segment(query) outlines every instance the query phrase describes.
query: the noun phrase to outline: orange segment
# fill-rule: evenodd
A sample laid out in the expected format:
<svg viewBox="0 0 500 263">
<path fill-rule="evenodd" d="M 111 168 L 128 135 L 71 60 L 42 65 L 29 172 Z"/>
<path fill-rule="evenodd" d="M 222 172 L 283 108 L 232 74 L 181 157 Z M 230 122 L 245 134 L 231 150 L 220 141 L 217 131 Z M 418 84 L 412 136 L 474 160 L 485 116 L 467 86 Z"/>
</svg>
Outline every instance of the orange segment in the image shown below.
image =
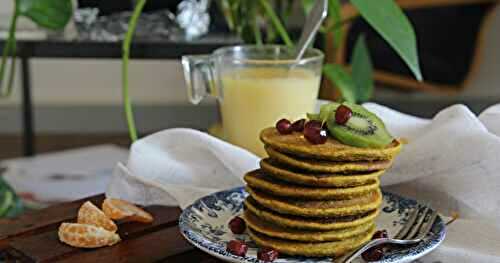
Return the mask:
<svg viewBox="0 0 500 263">
<path fill-rule="evenodd" d="M 86 201 L 80 208 L 78 212 L 78 217 L 77 222 L 81 224 L 86 224 L 104 228 L 104 229 L 112 232 L 116 232 L 117 228 L 116 224 L 108 217 L 106 216 L 104 212 L 99 209 L 99 208 L 89 201 Z"/>
<path fill-rule="evenodd" d="M 60 241 L 74 247 L 85 248 L 96 248 L 106 246 L 111 246 L 115 244 L 121 240 L 118 234 L 111 232 L 99 227 L 93 225 L 89 225 L 74 223 L 62 223 L 59 229 L 58 233 Z"/>
<path fill-rule="evenodd" d="M 152 215 L 140 208 L 126 201 L 118 199 L 114 199 L 110 198 L 111 199 L 105 199 L 102 205 L 103 212 L 110 218 L 116 220 L 122 219 L 126 219 L 131 221 L 135 221 L 147 223 L 151 223 L 154 219 Z"/>
</svg>

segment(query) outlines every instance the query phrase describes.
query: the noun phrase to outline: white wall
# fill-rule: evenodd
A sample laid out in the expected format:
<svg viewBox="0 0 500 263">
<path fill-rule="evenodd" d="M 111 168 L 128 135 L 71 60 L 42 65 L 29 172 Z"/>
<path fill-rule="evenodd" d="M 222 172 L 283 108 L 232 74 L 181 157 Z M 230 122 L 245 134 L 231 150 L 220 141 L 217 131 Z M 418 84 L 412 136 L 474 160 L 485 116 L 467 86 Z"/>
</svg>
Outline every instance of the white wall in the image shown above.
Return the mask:
<svg viewBox="0 0 500 263">
<path fill-rule="evenodd" d="M 37 105 L 117 105 L 121 103 L 121 60 L 93 60 L 87 59 L 83 60 L 65 59 L 37 59 L 32 62 L 34 100 Z M 179 61 L 152 61 L 132 60 L 129 69 L 129 78 L 131 93 L 134 102 L 138 104 L 151 105 L 179 104 L 187 103 L 184 81 Z"/>
<path fill-rule="evenodd" d="M 32 84 L 35 104 L 44 106 L 57 105 L 115 105 L 121 103 L 121 60 L 99 60 L 87 59 L 83 60 L 69 59 L 31 59 L 31 66 Z M 133 60 L 130 65 L 129 72 L 131 94 L 135 103 L 148 105 L 155 104 L 186 104 L 187 100 L 182 73 L 179 61 L 149 61 Z M 0 100 L 0 106 L 19 104 L 21 85 L 18 66 L 14 94 L 10 99 Z"/>
</svg>

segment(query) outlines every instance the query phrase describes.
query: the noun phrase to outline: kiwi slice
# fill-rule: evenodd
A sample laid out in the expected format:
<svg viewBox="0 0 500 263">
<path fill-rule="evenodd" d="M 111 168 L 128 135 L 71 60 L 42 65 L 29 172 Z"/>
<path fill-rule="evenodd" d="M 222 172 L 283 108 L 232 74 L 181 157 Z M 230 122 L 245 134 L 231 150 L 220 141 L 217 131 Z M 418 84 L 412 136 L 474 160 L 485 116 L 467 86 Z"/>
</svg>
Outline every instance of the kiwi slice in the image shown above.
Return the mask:
<svg viewBox="0 0 500 263">
<path fill-rule="evenodd" d="M 321 105 L 320 110 L 320 112 L 316 114 L 312 113 L 307 113 L 307 116 L 309 120 L 314 120 L 324 122 L 327 120 L 331 113 L 335 111 L 337 107 L 341 105 L 340 103 L 332 102 L 327 104 Z"/>
<path fill-rule="evenodd" d="M 335 116 L 335 110 L 341 104 L 338 104 L 332 112 L 333 106 L 329 107 L 329 115 L 327 121 L 327 126 L 330 134 L 343 143 L 348 145 L 366 148 L 383 148 L 390 144 L 394 139 L 387 130 L 383 121 L 374 114 L 370 112 L 360 105 L 346 102 L 342 104 L 352 109 L 352 116 L 346 123 L 341 125 L 336 123 Z"/>
<path fill-rule="evenodd" d="M 310 120 L 315 120 L 319 121 L 321 120 L 320 117 L 319 112 L 318 114 L 312 113 L 306 113 L 307 119 Z"/>
<path fill-rule="evenodd" d="M 319 116 L 321 121 L 323 122 L 327 121 L 332 112 L 334 112 L 341 104 L 339 103 L 334 102 L 326 104 L 325 104 L 320 107 L 320 111 Z"/>
</svg>

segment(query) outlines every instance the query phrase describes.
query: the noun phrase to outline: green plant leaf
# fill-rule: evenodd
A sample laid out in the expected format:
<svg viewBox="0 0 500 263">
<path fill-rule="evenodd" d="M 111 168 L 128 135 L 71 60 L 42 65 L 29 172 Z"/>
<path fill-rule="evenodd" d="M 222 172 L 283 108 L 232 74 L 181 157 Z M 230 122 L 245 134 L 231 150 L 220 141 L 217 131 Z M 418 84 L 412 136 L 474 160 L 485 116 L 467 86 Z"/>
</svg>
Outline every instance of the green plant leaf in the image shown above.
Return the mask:
<svg viewBox="0 0 500 263">
<path fill-rule="evenodd" d="M 328 9 L 328 16 L 330 21 L 329 24 L 334 25 L 336 25 L 340 23 L 342 19 L 341 14 L 341 5 L 339 0 L 329 0 Z M 335 47 L 339 47 L 340 46 L 343 34 L 342 27 L 340 26 L 333 26 L 332 29 L 334 38 L 333 40 Z"/>
<path fill-rule="evenodd" d="M 355 84 L 350 74 L 344 69 L 340 65 L 334 64 L 325 64 L 323 68 L 323 72 L 328 79 L 335 84 L 340 91 L 343 99 L 348 102 L 356 103 Z"/>
<path fill-rule="evenodd" d="M 417 80 L 422 80 L 421 72 L 418 59 L 416 37 L 415 32 L 411 24 L 401 9 L 394 0 L 351 0 L 352 4 L 358 9 L 362 17 L 384 38 L 401 57 L 408 66 L 415 76 Z"/>
<path fill-rule="evenodd" d="M 371 97 L 373 93 L 374 88 L 373 71 L 373 67 L 372 62 L 370 58 L 369 51 L 366 45 L 365 38 L 363 35 L 360 35 L 357 40 L 354 49 L 351 63 L 352 69 L 352 78 L 354 82 L 355 86 L 355 92 L 358 104 L 359 103 L 368 101 Z"/>
<path fill-rule="evenodd" d="M 38 25 L 49 29 L 58 30 L 64 28 L 69 21 L 73 13 L 73 10 L 71 0 L 16 0 L 19 14 L 27 17 L 34 21 Z"/>
<path fill-rule="evenodd" d="M 24 211 L 24 207 L 23 203 L 9 184 L 0 176 L 0 218 L 14 218 L 20 214 Z M 1 175 L 1 170 L 0 173 Z"/>
</svg>

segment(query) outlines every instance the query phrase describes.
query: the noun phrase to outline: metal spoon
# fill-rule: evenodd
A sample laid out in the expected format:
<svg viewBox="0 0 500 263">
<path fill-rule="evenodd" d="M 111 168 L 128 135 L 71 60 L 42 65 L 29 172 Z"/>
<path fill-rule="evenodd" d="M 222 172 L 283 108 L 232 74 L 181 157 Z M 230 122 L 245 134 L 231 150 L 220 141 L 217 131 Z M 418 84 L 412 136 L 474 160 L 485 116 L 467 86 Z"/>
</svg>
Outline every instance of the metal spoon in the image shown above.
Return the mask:
<svg viewBox="0 0 500 263">
<path fill-rule="evenodd" d="M 326 17 L 328 12 L 328 0 L 316 0 L 314 6 L 309 14 L 307 18 L 298 43 L 296 51 L 295 58 L 298 62 L 301 59 L 309 45 L 314 38 L 321 25 L 323 21 Z"/>
</svg>

